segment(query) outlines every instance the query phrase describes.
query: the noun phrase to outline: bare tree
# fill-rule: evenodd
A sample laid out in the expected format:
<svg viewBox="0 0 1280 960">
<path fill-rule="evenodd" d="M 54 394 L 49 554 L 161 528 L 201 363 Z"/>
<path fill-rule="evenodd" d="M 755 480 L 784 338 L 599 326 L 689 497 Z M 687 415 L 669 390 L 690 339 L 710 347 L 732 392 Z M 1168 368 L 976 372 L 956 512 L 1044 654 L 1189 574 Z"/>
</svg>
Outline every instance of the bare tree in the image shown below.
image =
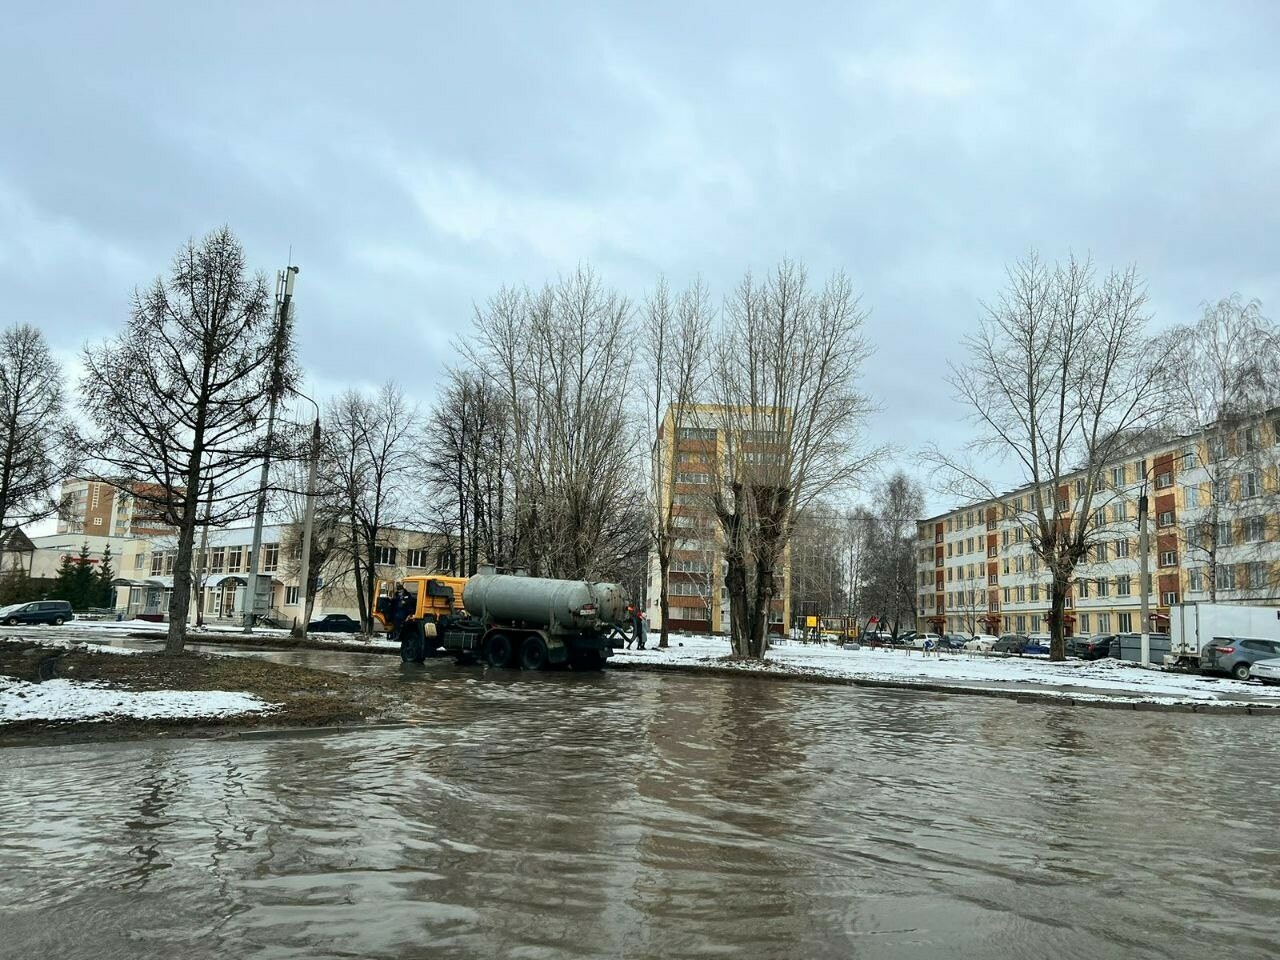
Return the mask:
<svg viewBox="0 0 1280 960">
<path fill-rule="evenodd" d="M 842 519 L 841 540 L 841 557 L 843 577 L 843 589 L 846 600 L 845 616 L 861 620 L 861 599 L 865 591 L 873 558 L 871 546 L 875 517 L 866 506 L 857 506 L 845 511 Z"/>
<path fill-rule="evenodd" d="M 632 307 L 625 297 L 606 288 L 589 268 L 579 268 L 574 274 L 538 291 L 503 289 L 477 315 L 476 345 L 470 357 L 498 393 L 511 419 L 513 562 L 533 572 L 572 579 L 594 579 L 615 574 L 619 557 L 613 525 L 643 488 L 644 472 L 632 410 L 635 336 Z"/>
<path fill-rule="evenodd" d="M 1245 301 L 1237 294 L 1204 306 L 1200 321 L 1168 331 L 1164 338 L 1171 410 L 1177 427 L 1193 438 L 1182 453 L 1179 475 L 1184 486 L 1186 510 L 1177 527 L 1184 566 L 1192 566 L 1204 580 L 1211 601 L 1216 600 L 1219 588 L 1269 593 L 1272 582 L 1236 585 L 1232 561 L 1262 557 L 1265 544 L 1274 543 L 1279 533 L 1267 529 L 1280 505 L 1280 490 L 1264 480 L 1276 467 L 1276 447 L 1262 439 L 1263 416 L 1280 402 L 1275 370 L 1280 369 L 1280 330 L 1262 313 L 1259 300 Z"/>
<path fill-rule="evenodd" d="M 391 529 L 406 526 L 420 527 L 419 500 L 413 489 L 419 474 L 420 463 L 417 452 L 421 436 L 419 412 L 407 402 L 400 388 L 388 382 L 371 398 L 350 390 L 336 401 L 325 420 L 330 424 L 328 457 L 346 527 L 345 548 L 351 559 L 357 590 L 358 609 L 365 630 L 371 632 L 379 567 L 388 565 L 383 558 L 393 546 L 386 535 Z"/>
<path fill-rule="evenodd" d="M 168 281 L 159 278 L 145 291 L 135 291 L 131 316 L 123 333 L 105 344 L 84 350 L 85 375 L 80 385 L 85 407 L 98 432 L 92 453 L 106 468 L 107 479 L 150 508 L 178 533 L 166 652 L 179 653 L 183 648 L 192 593 L 192 555 L 195 530 L 203 518 L 217 526 L 248 515 L 258 489 L 250 476 L 265 451 L 264 415 L 272 392 L 284 391 L 292 380 L 290 323 L 283 311 L 273 311 L 264 276 L 247 276 L 243 248 L 229 229 L 223 226 L 198 242 L 189 241 L 175 257 Z"/>
<path fill-rule="evenodd" d="M 65 391 L 61 368 L 53 358 L 42 333 L 31 324 L 19 324 L 0 331 L 0 533 L 8 526 L 36 522 L 57 512 L 60 505 L 53 492 L 60 482 L 74 473 L 81 453 L 81 444 L 65 413 Z"/>
<path fill-rule="evenodd" d="M 1134 433 L 1158 422 L 1164 410 L 1160 395 L 1163 359 L 1146 334 L 1146 292 L 1134 269 L 1114 271 L 1098 282 L 1091 261 L 1072 258 L 1051 267 L 1033 252 L 1008 269 L 1008 286 L 995 303 L 986 305 L 977 332 L 965 339 L 970 362 L 953 366 L 949 382 L 980 430 L 968 451 L 981 457 L 1014 463 L 1032 491 L 1022 510 L 1009 509 L 1009 516 L 1024 528 L 1031 549 L 1049 574 L 1051 660 L 1065 659 L 1064 611 L 1073 572 L 1097 537 L 1093 514 L 1098 503 L 1112 496 L 1104 481 L 1104 468 L 1115 462 Z M 925 456 L 943 468 L 952 492 L 973 501 L 1005 501 L 998 490 L 972 464 L 932 447 Z"/>
<path fill-rule="evenodd" d="M 644 307 L 642 340 L 650 375 L 646 382 L 647 409 L 651 434 L 650 457 L 653 471 L 652 534 L 659 576 L 660 648 L 668 647 L 670 610 L 669 589 L 672 552 L 679 533 L 674 477 L 680 455 L 677 451 L 679 437 L 692 419 L 692 411 L 707 382 L 707 353 L 711 313 L 708 294 L 700 280 L 693 283 L 673 301 L 664 278 L 660 278 L 653 293 L 647 299 Z"/>
<path fill-rule="evenodd" d="M 917 614 L 917 571 L 916 556 L 917 520 L 924 510 L 924 496 L 920 485 L 900 470 L 877 486 L 873 493 L 867 542 L 866 581 L 863 594 L 865 606 L 881 615 L 883 622 L 892 622 L 895 635 L 903 622 L 914 625 Z M 985 602 L 986 592 L 983 587 L 981 594 Z"/>
<path fill-rule="evenodd" d="M 852 483 L 860 466 L 860 433 L 871 403 L 856 388 L 869 349 L 862 335 L 864 316 L 845 274 L 834 274 L 819 292 L 810 289 L 804 267 L 786 260 L 761 284 L 748 274 L 725 305 L 723 323 L 713 353 L 709 418 L 715 425 L 724 452 L 715 458 L 716 482 L 710 485 L 711 502 L 722 533 L 731 619 L 731 639 L 735 656 L 761 658 L 767 650 L 773 599 L 781 594 L 781 567 L 798 511 Z"/>
<path fill-rule="evenodd" d="M 846 615 L 845 574 L 842 563 L 845 546 L 846 525 L 843 515 L 828 503 L 817 502 L 797 513 L 790 550 L 790 583 L 793 618 L 810 615 L 818 617 L 842 617 Z"/>
</svg>

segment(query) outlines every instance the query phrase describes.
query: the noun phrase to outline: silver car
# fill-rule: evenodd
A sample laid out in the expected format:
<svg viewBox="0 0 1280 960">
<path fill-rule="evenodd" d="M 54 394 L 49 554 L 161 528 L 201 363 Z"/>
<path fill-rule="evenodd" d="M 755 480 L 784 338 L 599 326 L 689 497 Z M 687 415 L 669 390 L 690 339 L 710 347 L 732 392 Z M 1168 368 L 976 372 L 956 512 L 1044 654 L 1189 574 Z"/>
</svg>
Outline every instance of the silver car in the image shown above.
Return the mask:
<svg viewBox="0 0 1280 960">
<path fill-rule="evenodd" d="M 1256 662 L 1280 657 L 1280 640 L 1245 637 L 1215 637 L 1201 652 L 1200 667 L 1202 673 L 1226 673 L 1241 681 L 1250 679 L 1252 665 Z"/>
<path fill-rule="evenodd" d="M 1250 668 L 1250 676 L 1267 685 L 1280 685 L 1280 659 L 1254 661 Z"/>
</svg>

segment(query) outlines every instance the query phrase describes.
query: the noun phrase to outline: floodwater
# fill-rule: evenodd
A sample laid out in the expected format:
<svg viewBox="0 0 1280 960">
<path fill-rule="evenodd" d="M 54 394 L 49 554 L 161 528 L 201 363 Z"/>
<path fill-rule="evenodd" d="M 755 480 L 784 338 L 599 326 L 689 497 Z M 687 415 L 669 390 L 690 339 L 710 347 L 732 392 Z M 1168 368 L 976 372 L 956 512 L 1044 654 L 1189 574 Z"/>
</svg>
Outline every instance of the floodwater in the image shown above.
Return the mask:
<svg viewBox="0 0 1280 960">
<path fill-rule="evenodd" d="M 754 957 L 765 958 L 1275 957 L 1280 937 L 1280 801 L 1279 726 L 1267 719 L 1107 711 L 782 682 L 623 673 L 526 675 L 434 664 L 424 671 L 391 657 L 318 659 L 431 685 L 429 706 L 413 725 L 356 732 L 9 749 L 0 758 L 0 956 L 72 958 Z"/>
</svg>

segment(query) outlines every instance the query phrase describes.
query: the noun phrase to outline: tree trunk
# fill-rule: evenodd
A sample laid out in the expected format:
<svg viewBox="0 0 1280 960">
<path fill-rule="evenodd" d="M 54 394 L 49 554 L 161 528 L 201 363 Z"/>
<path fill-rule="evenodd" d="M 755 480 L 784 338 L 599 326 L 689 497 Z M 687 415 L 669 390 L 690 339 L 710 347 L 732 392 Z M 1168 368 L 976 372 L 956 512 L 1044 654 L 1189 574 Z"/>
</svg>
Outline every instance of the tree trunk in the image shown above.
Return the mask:
<svg viewBox="0 0 1280 960">
<path fill-rule="evenodd" d="M 1049 660 L 1054 661 L 1062 661 L 1066 659 L 1065 646 L 1065 626 L 1064 615 L 1066 598 L 1069 587 L 1069 579 L 1055 572 L 1050 589 L 1051 598 L 1050 617 L 1050 627 L 1051 639 Z"/>
<path fill-rule="evenodd" d="M 660 571 L 660 586 L 659 601 L 661 622 L 660 637 L 658 646 L 661 650 L 669 647 L 669 593 L 668 586 L 670 562 L 670 555 L 669 550 L 665 555 L 660 548 L 658 554 L 658 559 Z"/>
<path fill-rule="evenodd" d="M 192 584 L 191 566 L 195 529 L 196 501 L 188 496 L 184 509 L 174 566 L 174 578 L 169 611 L 170 622 L 165 647 L 165 654 L 175 655 L 183 652 L 186 637 L 187 619 L 190 607 Z M 191 482 L 187 489 L 196 489 L 198 484 Z"/>
</svg>

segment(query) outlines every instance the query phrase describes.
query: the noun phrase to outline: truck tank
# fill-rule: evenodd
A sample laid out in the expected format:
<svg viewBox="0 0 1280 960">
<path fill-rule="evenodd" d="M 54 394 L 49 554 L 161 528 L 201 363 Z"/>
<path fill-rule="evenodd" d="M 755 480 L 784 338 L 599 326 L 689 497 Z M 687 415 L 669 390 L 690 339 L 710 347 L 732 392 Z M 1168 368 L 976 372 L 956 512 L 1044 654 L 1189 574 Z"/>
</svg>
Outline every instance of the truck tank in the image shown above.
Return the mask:
<svg viewBox="0 0 1280 960">
<path fill-rule="evenodd" d="M 468 613 L 485 621 L 521 622 L 550 632 L 596 630 L 606 626 L 624 624 L 628 616 L 628 599 L 624 589 L 620 584 L 565 580 L 494 574 L 479 574 L 468 579 L 463 592 L 463 603 Z"/>
</svg>

